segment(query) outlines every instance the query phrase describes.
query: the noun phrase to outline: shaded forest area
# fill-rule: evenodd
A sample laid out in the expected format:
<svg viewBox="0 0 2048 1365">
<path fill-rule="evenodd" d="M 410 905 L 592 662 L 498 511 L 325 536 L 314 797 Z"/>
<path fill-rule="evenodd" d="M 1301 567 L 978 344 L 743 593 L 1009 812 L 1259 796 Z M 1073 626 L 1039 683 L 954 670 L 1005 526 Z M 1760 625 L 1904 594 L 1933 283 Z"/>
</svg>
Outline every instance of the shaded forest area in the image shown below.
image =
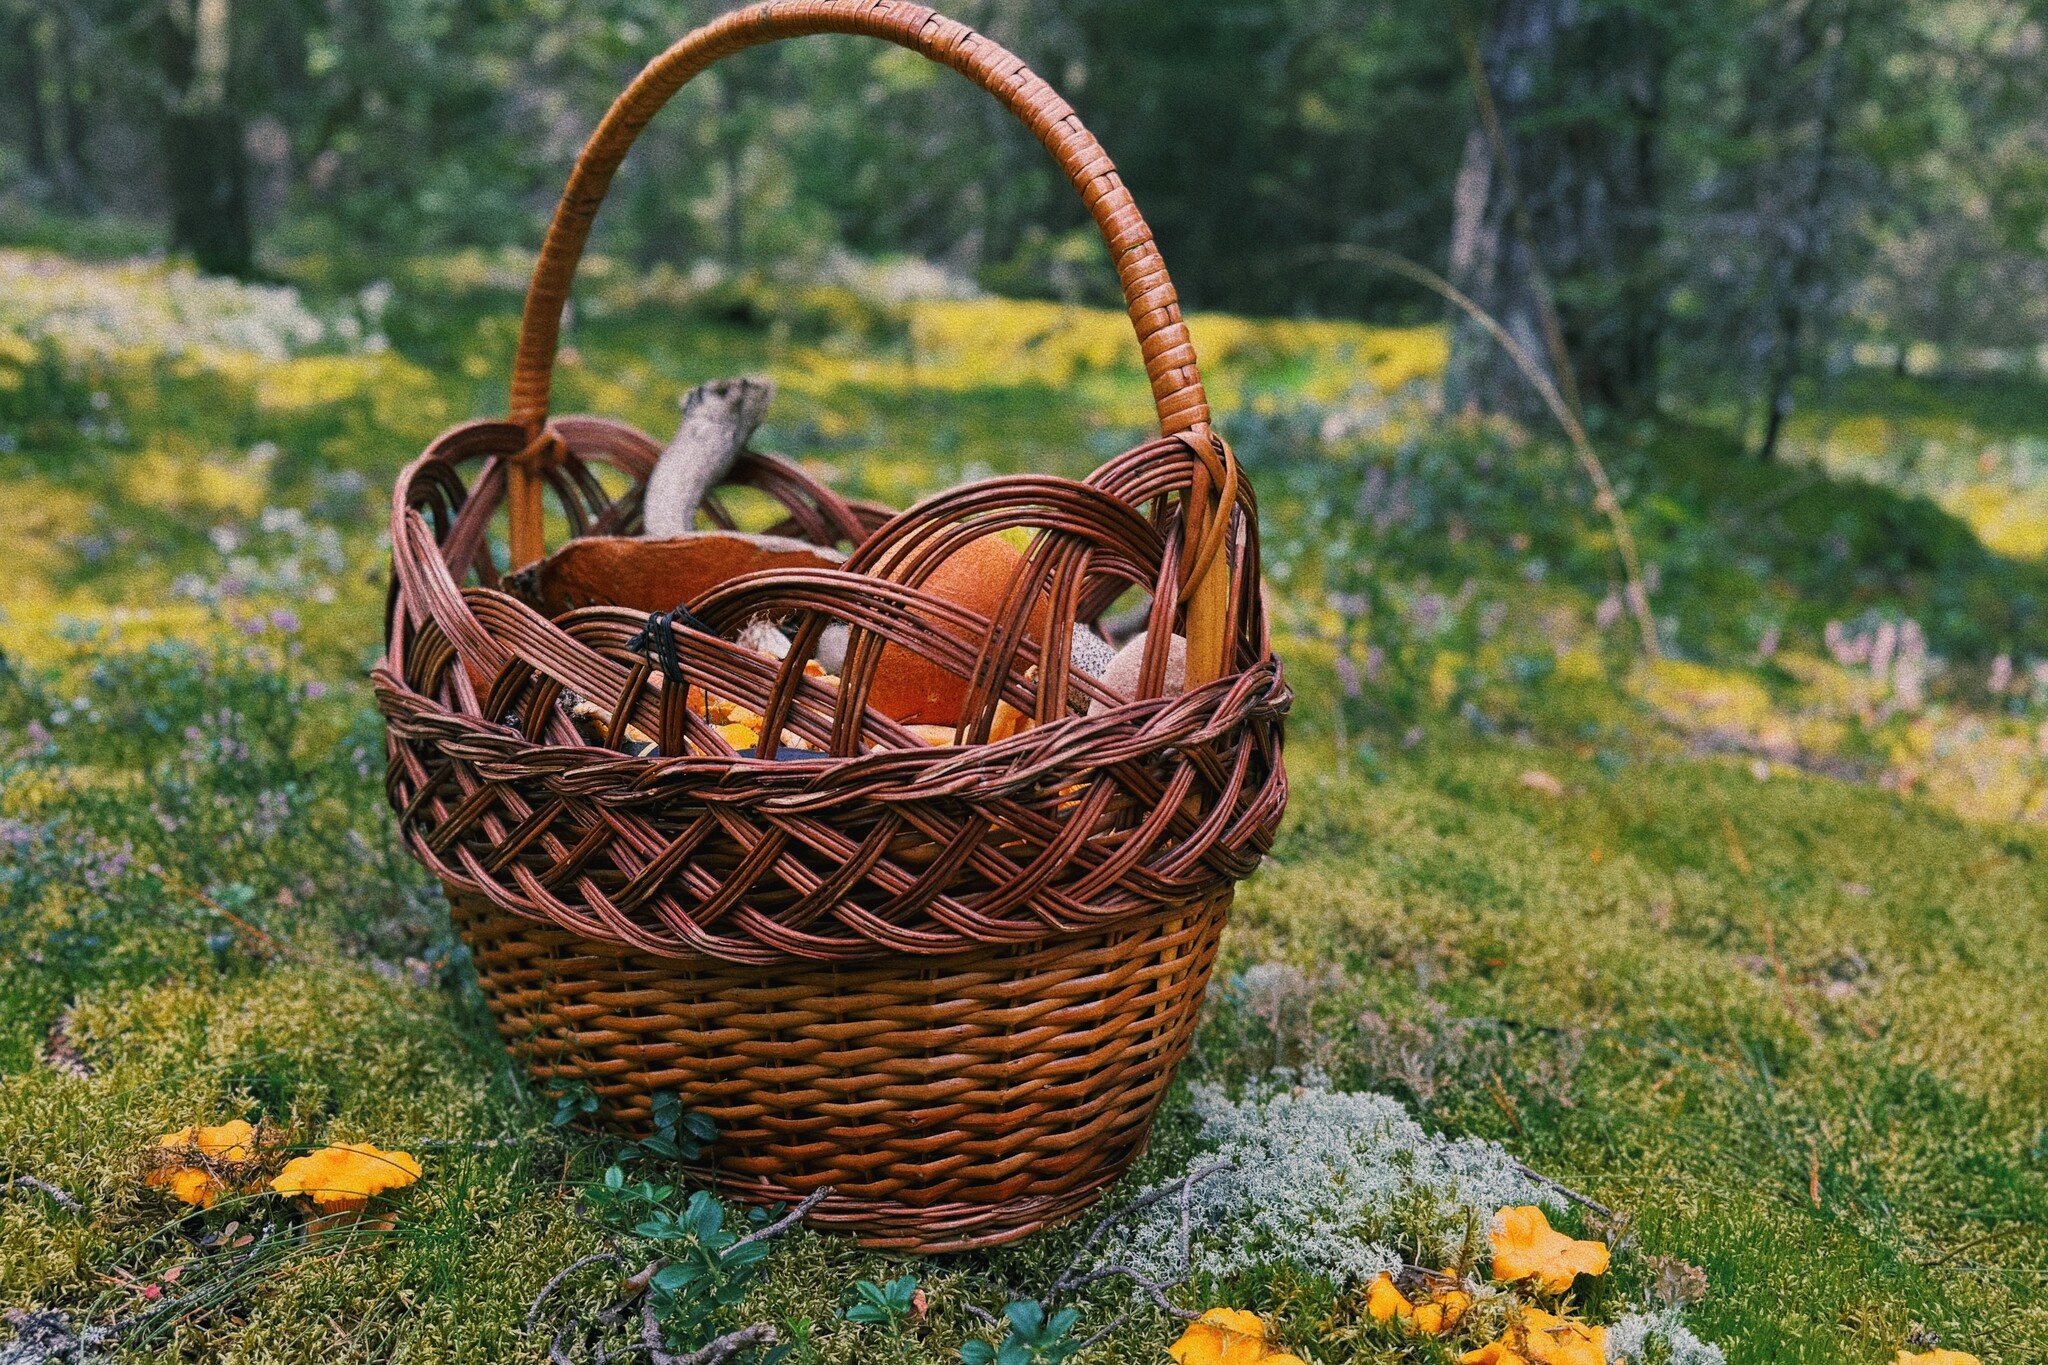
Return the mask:
<svg viewBox="0 0 2048 1365">
<path fill-rule="evenodd" d="M 1408 282 L 1342 259 L 1345 246 L 1379 247 L 1442 272 L 1561 370 L 1559 388 L 1591 414 L 1713 410 L 1768 457 L 1800 385 L 1859 358 L 1904 369 L 2034 368 L 2048 327 L 2048 85 L 2041 0 L 1478 0 L 1446 6 L 1415 0 L 961 0 L 951 10 L 1020 53 L 1068 95 L 1118 159 L 1194 308 L 1400 322 L 1442 317 L 1440 302 Z M 660 47 L 725 6 L 648 0 L 3 0 L 0 191 L 14 208 L 127 219 L 214 272 L 258 276 L 274 260 L 372 279 L 390 255 L 465 246 L 530 248 L 573 155 L 612 95 Z M 696 81 L 641 142 L 606 207 L 598 247 L 635 263 L 740 274 L 814 272 L 836 252 L 919 254 L 996 293 L 1102 301 L 1115 284 L 1081 208 L 1028 136 L 979 91 L 909 53 L 850 38 L 754 51 Z M 1520 411 L 1534 400 L 1503 358 L 1460 325 L 1449 383 L 1451 402 Z"/>
</svg>

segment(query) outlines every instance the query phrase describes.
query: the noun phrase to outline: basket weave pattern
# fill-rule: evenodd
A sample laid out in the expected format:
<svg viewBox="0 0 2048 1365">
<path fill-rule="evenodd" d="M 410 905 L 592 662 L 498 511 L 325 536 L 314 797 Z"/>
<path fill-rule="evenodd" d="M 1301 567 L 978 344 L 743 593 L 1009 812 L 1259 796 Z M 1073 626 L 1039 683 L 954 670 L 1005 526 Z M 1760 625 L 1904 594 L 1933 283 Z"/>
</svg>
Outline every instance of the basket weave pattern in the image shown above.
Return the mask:
<svg viewBox="0 0 2048 1365">
<path fill-rule="evenodd" d="M 650 1118 L 649 1087 L 680 1090 L 720 1125 L 721 1180 L 729 1192 L 761 1200 L 786 1199 L 832 1183 L 837 1192 L 813 1214 L 817 1225 L 858 1232 L 869 1245 L 937 1253 L 983 1245 L 1082 1208 L 1141 1151 L 1153 1108 L 1190 1042 L 1229 898 L 1226 893 L 1188 913 L 1143 916 L 1103 931 L 930 959 L 914 974 L 894 964 L 754 970 L 706 958 L 665 959 L 533 924 L 470 896 L 451 897 L 457 923 L 473 949 L 485 992 L 505 1031 L 538 1061 L 590 1079 L 621 1121 L 640 1126 Z M 876 1205 L 903 1211 L 877 1219 Z"/>
<path fill-rule="evenodd" d="M 1208 417 L 1191 347 L 1149 233 L 1100 148 L 1056 96 L 1002 49 L 923 8 L 880 0 L 805 0 L 737 11 L 671 47 L 622 95 L 580 159 L 535 270 L 515 364 L 512 420 L 471 422 L 442 436 L 401 475 L 392 499 L 393 595 L 375 691 L 388 728 L 387 790 L 410 848 L 445 885 L 503 1034 L 540 1077 L 589 1080 L 617 1125 L 644 1124 L 653 1092 L 672 1089 L 720 1123 L 716 1179 L 741 1198 L 778 1201 L 833 1186 L 816 1219 L 887 1247 L 942 1251 L 1007 1240 L 1084 1206 L 1135 1157 L 1192 1033 L 1232 890 L 1268 850 L 1287 797 L 1280 728 L 1289 700 L 1260 609 L 1255 501 Z M 904 513 L 844 499 L 784 460 L 749 453 L 731 475 L 785 509 L 775 534 L 853 548 L 842 569 L 774 569 L 731 579 L 688 607 L 709 630 L 677 629 L 660 665 L 634 648 L 644 617 L 602 605 L 544 617 L 488 550 L 492 519 L 506 512 L 513 569 L 539 558 L 547 493 L 571 535 L 634 536 L 658 444 L 630 426 L 546 412 L 557 322 L 597 202 L 637 129 L 688 77 L 741 46 L 824 30 L 880 35 L 949 63 L 989 87 L 1051 147 L 1095 213 L 1116 258 L 1166 433 L 1077 480 L 1015 475 L 952 489 Z M 961 679 L 967 696 L 953 744 L 933 747 L 866 702 L 892 651 L 910 651 Z M 1069 658 L 1069 636 L 1136 592 L 1151 600 L 1136 697 L 1112 691 Z M 1022 529 L 1030 544 L 988 615 L 926 590 L 926 579 L 971 542 Z M 738 754 L 688 699 L 694 692 L 748 707 L 781 760 Z M 809 677 L 801 663 L 834 621 L 851 629 L 838 679 Z M 780 662 L 730 642 L 761 617 L 782 623 L 794 646 Z M 611 716 L 605 747 L 585 741 L 561 704 L 570 692 Z M 1186 636 L 1186 687 L 1168 678 L 1168 640 Z M 612 748 L 629 726 L 657 743 L 644 758 Z M 1002 708 L 1029 718 L 1016 734 L 989 742 Z M 607 465 L 629 486 L 615 497 L 597 475 Z"/>
</svg>

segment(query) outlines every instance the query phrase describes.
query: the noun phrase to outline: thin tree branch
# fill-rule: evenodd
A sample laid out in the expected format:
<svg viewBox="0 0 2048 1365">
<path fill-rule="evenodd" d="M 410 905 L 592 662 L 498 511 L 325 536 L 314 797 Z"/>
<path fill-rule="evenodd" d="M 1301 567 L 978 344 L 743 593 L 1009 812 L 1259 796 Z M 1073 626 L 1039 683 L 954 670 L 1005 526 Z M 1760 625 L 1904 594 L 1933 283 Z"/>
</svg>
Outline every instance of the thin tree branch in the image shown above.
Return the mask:
<svg viewBox="0 0 2048 1365">
<path fill-rule="evenodd" d="M 1613 1209 L 1518 1161 L 1511 1162 L 1522 1175 L 1566 1197 L 1606 1219 L 1614 1219 L 1618 1216 Z"/>
<path fill-rule="evenodd" d="M 626 1264 L 622 1257 L 614 1253 L 608 1252 L 590 1255 L 573 1262 L 555 1274 L 546 1284 L 533 1301 L 526 1316 L 524 1330 L 530 1334 L 537 1325 L 540 1312 L 547 1301 L 557 1290 L 566 1279 L 576 1272 L 591 1265 L 608 1262 L 618 1265 Z"/>
<path fill-rule="evenodd" d="M 717 1338 L 692 1352 L 678 1355 L 666 1350 L 656 1306 L 656 1296 L 647 1292 L 656 1274 L 670 1262 L 658 1258 L 624 1281 L 623 1291 L 610 1306 L 590 1315 L 579 1314 L 555 1333 L 549 1344 L 549 1365 L 576 1365 L 567 1343 L 580 1331 L 584 1335 L 592 1365 L 603 1365 L 614 1356 L 646 1352 L 653 1365 L 721 1365 L 753 1347 L 776 1344 L 776 1329 L 770 1324 L 755 1324 Z M 733 1242 L 719 1254 L 724 1257 L 749 1244 L 766 1241 L 787 1231 L 835 1192 L 829 1185 L 811 1193 L 781 1218 Z M 571 1275 L 594 1264 L 607 1263 L 623 1268 L 629 1263 L 616 1252 L 602 1252 L 578 1259 L 555 1274 L 534 1300 L 524 1322 L 528 1334 L 537 1328 L 543 1307 Z M 603 1342 L 608 1332 L 626 1320 L 637 1302 L 639 1309 L 640 1329 L 638 1342 L 608 1350 Z"/>
<path fill-rule="evenodd" d="M 1626 587 L 1625 595 L 1639 629 L 1644 655 L 1653 663 L 1662 657 L 1640 570 L 1636 545 L 1612 483 L 1581 422 L 1538 362 L 1496 319 L 1439 274 L 1401 256 L 1375 248 L 1342 243 L 1302 248 L 1293 255 L 1302 260 L 1347 260 L 1375 266 L 1422 284 L 1465 312 L 1501 345 L 1564 430 L 1578 460 L 1595 489 L 1595 505 L 1610 523 Z"/>
<path fill-rule="evenodd" d="M 777 1328 L 762 1322 L 722 1336 L 696 1351 L 680 1356 L 657 1351 L 653 1353 L 654 1365 L 723 1365 L 743 1352 L 756 1347 L 772 1346 L 778 1342 Z"/>
<path fill-rule="evenodd" d="M 1221 1162 L 1195 1169 L 1182 1178 L 1151 1191 L 1101 1220 L 1086 1239 L 1048 1293 L 1048 1303 L 1056 1303 L 1064 1296 L 1111 1277 L 1127 1279 L 1167 1314 L 1186 1321 L 1200 1315 L 1174 1306 L 1164 1292 L 1185 1282 L 1191 1271 L 1192 1193 L 1196 1185 L 1212 1176 L 1237 1169 L 1231 1163 Z M 1176 1194 L 1180 1201 L 1178 1248 L 1179 1270 L 1172 1279 L 1154 1279 L 1128 1264 L 1110 1261 L 1078 1274 L 1077 1269 L 1114 1226 Z"/>
<path fill-rule="evenodd" d="M 2 1189 L 10 1191 L 18 1187 L 40 1192 L 65 1211 L 76 1212 L 82 1211 L 82 1205 L 72 1196 L 57 1186 L 33 1177 L 25 1176 L 16 1176 L 8 1179 Z"/>
<path fill-rule="evenodd" d="M 835 1192 L 833 1186 L 824 1186 L 807 1196 L 785 1215 L 773 1223 L 736 1240 L 720 1254 L 726 1256 L 739 1249 L 752 1243 L 768 1240 L 782 1233 L 801 1220 L 812 1210 Z"/>
</svg>

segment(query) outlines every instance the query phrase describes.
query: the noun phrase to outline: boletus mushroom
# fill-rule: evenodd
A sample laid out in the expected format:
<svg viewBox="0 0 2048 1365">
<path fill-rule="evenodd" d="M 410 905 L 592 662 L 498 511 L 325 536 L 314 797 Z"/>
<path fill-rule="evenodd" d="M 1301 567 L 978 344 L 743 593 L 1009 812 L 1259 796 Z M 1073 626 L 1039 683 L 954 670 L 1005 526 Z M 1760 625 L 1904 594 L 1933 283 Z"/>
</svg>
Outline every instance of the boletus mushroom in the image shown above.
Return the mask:
<svg viewBox="0 0 2048 1365">
<path fill-rule="evenodd" d="M 643 504 L 644 536 L 582 536 L 508 581 L 508 588 L 550 617 L 582 606 L 613 605 L 651 613 L 689 604 L 722 583 L 743 574 L 775 568 L 837 568 L 845 561 L 840 551 L 784 536 L 694 528 L 704 497 L 725 477 L 759 426 L 775 393 L 771 380 L 747 377 L 710 381 L 682 396 L 680 425 L 648 478 Z"/>
</svg>

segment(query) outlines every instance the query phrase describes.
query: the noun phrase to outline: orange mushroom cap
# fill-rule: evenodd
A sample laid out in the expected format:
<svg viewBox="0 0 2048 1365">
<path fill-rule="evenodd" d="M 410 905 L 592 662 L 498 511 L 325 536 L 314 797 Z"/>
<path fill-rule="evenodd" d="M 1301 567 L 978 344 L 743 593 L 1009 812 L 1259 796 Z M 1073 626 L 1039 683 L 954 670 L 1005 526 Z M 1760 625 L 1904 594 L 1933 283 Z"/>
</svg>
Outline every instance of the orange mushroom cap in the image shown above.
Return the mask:
<svg viewBox="0 0 2048 1365">
<path fill-rule="evenodd" d="M 377 1194 L 413 1185 L 423 1173 L 419 1161 L 404 1151 L 382 1151 L 370 1143 L 333 1145 L 289 1162 L 271 1183 L 271 1189 L 281 1194 L 303 1196 L 324 1212 L 362 1211 Z"/>
<path fill-rule="evenodd" d="M 1500 1209 L 1489 1233 L 1495 1278 L 1505 1283 L 1534 1278 L 1549 1293 L 1563 1293 L 1578 1274 L 1600 1275 L 1608 1269 L 1610 1254 L 1605 1243 L 1573 1239 L 1552 1229 L 1541 1207 L 1523 1206 Z"/>
<path fill-rule="evenodd" d="M 180 1201 L 201 1208 L 211 1208 L 230 1185 L 208 1168 L 207 1163 L 239 1164 L 252 1159 L 257 1139 L 256 1129 L 243 1119 L 216 1126 L 190 1126 L 158 1137 L 155 1147 L 161 1165 L 144 1176 L 145 1183 L 153 1187 L 166 1188 Z"/>
<path fill-rule="evenodd" d="M 1583 1323 L 1526 1306 L 1517 1321 L 1501 1338 L 1459 1356 L 1461 1365 L 1607 1365 L 1605 1328 Z"/>
<path fill-rule="evenodd" d="M 1167 1349 L 1178 1365 L 1306 1365 L 1296 1355 L 1274 1348 L 1267 1342 L 1263 1320 L 1256 1313 L 1219 1307 L 1207 1311 L 1187 1328 L 1181 1337 Z"/>
<path fill-rule="evenodd" d="M 867 698 L 868 705 L 903 724 L 956 726 L 969 693 L 969 680 L 893 641 L 884 644 Z M 1025 555 L 1001 533 L 992 533 L 968 542 L 936 565 L 921 586 L 925 593 L 991 619 L 1001 610 L 1015 574 L 1025 566 Z M 1042 592 L 1031 605 L 1026 636 L 1043 648 L 1051 630 L 1051 601 Z M 950 623 L 933 622 L 936 627 L 962 640 L 971 654 L 981 643 Z"/>
</svg>

